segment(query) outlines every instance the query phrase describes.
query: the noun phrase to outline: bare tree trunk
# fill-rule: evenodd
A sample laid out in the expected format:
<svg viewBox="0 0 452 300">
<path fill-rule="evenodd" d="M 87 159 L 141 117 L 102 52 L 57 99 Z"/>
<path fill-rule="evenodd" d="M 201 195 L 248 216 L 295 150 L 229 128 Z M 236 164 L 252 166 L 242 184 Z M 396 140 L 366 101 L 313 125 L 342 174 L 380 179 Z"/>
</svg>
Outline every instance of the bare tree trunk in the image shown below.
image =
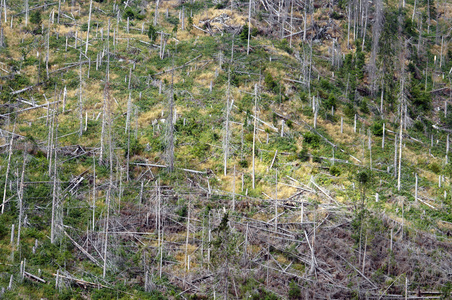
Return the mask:
<svg viewBox="0 0 452 300">
<path fill-rule="evenodd" d="M 82 65 L 81 60 L 82 54 L 80 51 L 80 59 L 79 78 L 80 83 L 79 88 L 79 136 L 81 137 L 83 133 L 83 110 L 82 91 L 82 86 L 83 82 L 82 75 Z"/>
<path fill-rule="evenodd" d="M 9 175 L 11 162 L 12 148 L 14 135 L 15 129 L 15 124 L 14 127 L 13 131 L 11 135 L 10 143 L 9 147 L 8 158 L 7 168 L 5 176 L 5 181 L 3 197 L 1 213 L 2 214 L 4 213 L 6 202 L 6 192 L 8 183 L 8 179 Z"/>
<path fill-rule="evenodd" d="M 401 189 L 401 168 L 402 150 L 402 144 L 403 146 L 402 140 L 403 136 L 402 132 L 403 126 L 403 121 L 401 121 L 400 128 L 400 133 L 399 150 L 399 158 L 398 165 L 399 163 L 398 170 L 398 191 L 402 190 Z"/>
<path fill-rule="evenodd" d="M 278 230 L 278 171 L 276 167 L 275 180 L 276 180 L 275 185 L 275 205 L 275 232 L 279 231 Z"/>
<path fill-rule="evenodd" d="M 236 181 L 236 167 L 234 164 L 234 168 L 233 183 L 233 198 L 232 211 L 235 211 L 235 197 Z"/>
<path fill-rule="evenodd" d="M 174 58 L 173 61 L 171 80 L 171 86 L 169 104 L 168 126 L 168 136 L 167 134 L 168 140 L 167 150 L 168 170 L 171 172 L 175 171 L 174 170 L 174 122 L 173 118 L 174 106 L 174 89 L 173 85 L 174 79 Z"/>
<path fill-rule="evenodd" d="M 55 223 L 58 216 L 59 218 L 59 214 L 57 215 L 59 207 L 58 208 L 59 203 L 58 196 L 58 188 L 57 184 L 58 178 L 57 173 L 58 175 L 57 168 L 57 160 L 58 126 L 58 118 L 56 117 L 55 119 L 54 132 L 55 130 L 54 137 L 55 140 L 53 144 L 54 156 L 53 182 L 52 202 L 52 206 L 51 229 L 51 241 L 52 245 L 55 241 L 56 237 L 56 227 Z M 55 111 L 55 116 L 57 113 L 57 108 Z"/>
<path fill-rule="evenodd" d="M 89 45 L 89 41 L 90 25 L 91 20 L 92 4 L 92 0 L 90 0 L 89 15 L 88 22 L 87 33 L 86 42 L 85 55 L 87 55 L 87 53 Z M 62 0 L 58 0 L 60 1 Z M 59 16 L 58 17 L 59 19 Z"/>
<path fill-rule="evenodd" d="M 292 44 L 293 28 L 293 0 L 291 0 L 291 8 L 290 25 L 290 36 L 289 47 L 292 48 Z"/>
<path fill-rule="evenodd" d="M 23 163 L 21 177 L 20 186 L 18 194 L 19 206 L 19 211 L 18 230 L 17 247 L 19 247 L 20 242 L 21 230 L 23 214 L 23 199 L 24 181 L 24 177 L 26 162 L 26 152 L 24 151 L 23 159 Z"/>
<path fill-rule="evenodd" d="M 384 119 L 384 111 L 383 107 L 384 97 L 384 90 L 383 81 L 382 79 L 381 95 L 380 107 L 380 111 L 382 119 Z"/>
<path fill-rule="evenodd" d="M 230 134 L 229 129 L 229 122 L 230 102 L 229 104 L 230 96 L 230 71 L 229 69 L 228 76 L 227 99 L 226 108 L 226 116 L 225 127 L 224 148 L 224 176 L 228 175 L 227 174 L 227 163 L 229 152 L 229 138 Z"/>
<path fill-rule="evenodd" d="M 303 37 L 303 41 L 306 41 L 306 37 L 307 25 L 307 6 L 305 2 L 304 9 L 304 24 Z"/>
<path fill-rule="evenodd" d="M 185 30 L 185 6 L 182 7 L 181 23 L 181 30 Z"/>
<path fill-rule="evenodd" d="M 188 250 L 188 245 L 190 226 L 190 211 L 191 213 L 190 206 L 190 199 L 188 205 L 187 225 L 186 233 L 185 252 L 185 272 L 184 279 L 189 269 Z M 185 282 L 185 279 L 184 280 Z"/>
<path fill-rule="evenodd" d="M 250 0 L 249 3 L 249 7 L 248 24 L 248 33 L 247 50 L 247 55 L 249 55 L 250 42 L 251 26 L 251 10 L 252 0 Z"/>
<path fill-rule="evenodd" d="M 394 177 L 396 176 L 397 172 L 397 147 L 398 137 L 396 133 L 395 135 L 394 150 L 395 150 L 394 157 Z"/>
<path fill-rule="evenodd" d="M 418 203 L 418 174 L 415 174 L 415 203 Z"/>
<path fill-rule="evenodd" d="M 49 46 L 50 30 L 50 25 L 49 27 L 49 32 L 47 33 L 46 50 L 46 59 L 45 57 L 46 65 L 46 74 L 48 80 L 49 78 L 49 54 L 50 56 L 49 50 Z"/>
<path fill-rule="evenodd" d="M 367 28 L 368 14 L 368 10 L 369 4 L 367 0 L 365 6 L 365 18 L 364 16 L 365 22 L 363 30 L 363 36 L 362 47 L 362 51 L 364 51 L 365 40 L 366 36 Z"/>
<path fill-rule="evenodd" d="M 351 2 L 348 7 L 348 22 L 347 39 L 347 49 L 350 49 L 350 27 L 351 23 L 350 25 L 351 19 L 350 21 L 351 17 Z"/>
<path fill-rule="evenodd" d="M 372 171 L 372 148 L 371 133 L 369 128 L 368 131 L 368 143 L 369 157 L 369 161 L 370 171 Z"/>
<path fill-rule="evenodd" d="M 107 253 L 108 241 L 109 225 L 111 194 L 113 183 L 113 157 L 112 134 L 112 123 L 110 102 L 109 87 L 109 67 L 110 57 L 109 46 L 110 24 L 110 18 L 108 21 L 107 50 L 107 63 L 106 82 L 104 90 L 104 98 L 107 105 L 106 108 L 106 122 L 108 122 L 108 133 L 109 151 L 108 155 L 109 157 L 110 175 L 108 188 L 106 198 L 106 204 L 107 210 L 106 214 L 105 231 L 105 235 L 103 257 L 104 262 L 103 267 L 103 279 L 106 275 L 107 263 Z"/>
<path fill-rule="evenodd" d="M 107 207 L 105 226 L 105 235 L 103 257 L 104 261 L 103 270 L 103 279 L 106 275 L 107 263 L 107 252 L 108 244 L 109 224 L 110 212 L 111 196 L 113 184 L 113 158 L 112 123 L 110 100 L 108 86 L 108 82 L 107 80 L 106 88 L 107 110 L 108 133 L 109 151 L 108 155 L 109 157 L 110 176 L 109 181 L 108 188 L 106 196 L 106 209 Z"/>
<path fill-rule="evenodd" d="M 28 26 L 29 12 L 29 5 L 28 0 L 25 0 L 25 24 L 26 28 Z M 58 17 L 59 19 L 59 16 Z"/>
<path fill-rule="evenodd" d="M 125 130 L 127 134 L 127 155 L 126 174 L 126 180 L 129 181 L 130 155 L 130 123 L 131 105 L 131 94 L 129 91 L 129 96 L 127 106 L 126 128 Z"/>
<path fill-rule="evenodd" d="M 155 11 L 154 15 L 154 19 L 153 26 L 156 26 L 158 22 L 158 14 L 159 2 L 161 1 L 157 0 L 156 3 Z"/>
<path fill-rule="evenodd" d="M 255 84 L 255 105 L 254 114 L 255 118 L 254 119 L 253 138 L 252 157 L 252 188 L 255 189 L 255 149 L 256 137 L 257 117 L 257 84 Z"/>
<path fill-rule="evenodd" d="M 95 227 L 95 219 L 96 201 L 96 192 L 97 194 L 96 186 L 96 168 L 95 155 L 93 155 L 93 190 L 92 209 L 92 230 L 94 233 Z"/>
</svg>

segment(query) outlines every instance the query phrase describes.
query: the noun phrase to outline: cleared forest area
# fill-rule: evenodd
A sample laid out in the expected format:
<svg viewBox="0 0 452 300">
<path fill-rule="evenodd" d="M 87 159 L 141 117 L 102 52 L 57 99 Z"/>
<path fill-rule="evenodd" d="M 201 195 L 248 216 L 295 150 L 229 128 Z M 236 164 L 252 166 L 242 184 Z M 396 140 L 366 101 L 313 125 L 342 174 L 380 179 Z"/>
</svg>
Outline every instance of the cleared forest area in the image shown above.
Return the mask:
<svg viewBox="0 0 452 300">
<path fill-rule="evenodd" d="M 2 195 L 0 221 L 0 297 L 7 299 L 218 299 L 446 299 L 452 296 L 452 242 L 450 135 L 452 131 L 452 49 L 451 42 L 452 4 L 442 0 L 258 1 L 107 1 L 4 1 L 0 3 L 0 184 Z"/>
</svg>

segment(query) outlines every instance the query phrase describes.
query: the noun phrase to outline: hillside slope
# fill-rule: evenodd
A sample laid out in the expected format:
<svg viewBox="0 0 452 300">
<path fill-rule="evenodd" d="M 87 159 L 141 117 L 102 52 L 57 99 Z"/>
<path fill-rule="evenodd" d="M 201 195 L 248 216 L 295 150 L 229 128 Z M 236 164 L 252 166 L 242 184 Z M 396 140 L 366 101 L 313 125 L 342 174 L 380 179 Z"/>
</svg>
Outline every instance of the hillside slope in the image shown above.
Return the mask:
<svg viewBox="0 0 452 300">
<path fill-rule="evenodd" d="M 0 295 L 6 299 L 112 299 L 213 299 L 220 298 L 288 299 L 434 299 L 450 297 L 452 266 L 451 166 L 448 156 L 452 127 L 451 90 L 452 50 L 450 43 L 452 5 L 446 1 L 295 1 L 203 1 L 54 2 L 13 2 L 2 5 L 0 26 L 1 120 L 0 187 L 3 191 L 0 228 Z"/>
</svg>

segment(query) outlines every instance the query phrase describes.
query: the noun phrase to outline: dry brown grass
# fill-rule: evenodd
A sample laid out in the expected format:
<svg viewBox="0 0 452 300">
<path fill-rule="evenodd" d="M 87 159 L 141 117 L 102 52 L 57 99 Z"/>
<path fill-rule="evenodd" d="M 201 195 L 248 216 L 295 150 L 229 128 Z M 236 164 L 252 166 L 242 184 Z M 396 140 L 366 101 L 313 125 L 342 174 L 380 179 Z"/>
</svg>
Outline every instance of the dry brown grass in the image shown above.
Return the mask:
<svg viewBox="0 0 452 300">
<path fill-rule="evenodd" d="M 144 124 L 153 124 L 151 123 L 155 120 L 158 120 L 162 118 L 161 115 L 162 110 L 164 109 L 162 105 L 158 104 L 153 109 L 143 113 L 141 113 L 138 119 L 138 122 L 140 126 Z"/>
<path fill-rule="evenodd" d="M 215 72 L 211 70 L 205 70 L 204 72 L 195 78 L 195 83 L 200 85 L 205 88 L 209 87 L 210 86 L 210 82 L 215 80 Z"/>
</svg>

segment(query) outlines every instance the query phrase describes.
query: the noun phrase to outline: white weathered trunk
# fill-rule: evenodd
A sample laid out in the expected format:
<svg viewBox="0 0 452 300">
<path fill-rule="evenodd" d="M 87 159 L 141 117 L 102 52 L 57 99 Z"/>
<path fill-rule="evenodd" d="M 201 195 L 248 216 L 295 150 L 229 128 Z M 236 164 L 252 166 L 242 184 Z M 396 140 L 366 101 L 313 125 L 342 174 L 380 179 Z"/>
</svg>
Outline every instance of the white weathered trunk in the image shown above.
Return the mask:
<svg viewBox="0 0 452 300">
<path fill-rule="evenodd" d="M 402 190 L 401 189 L 401 168 L 402 152 L 402 148 L 403 142 L 402 144 L 403 138 L 402 130 L 403 128 L 403 120 L 402 123 L 400 125 L 400 133 L 399 150 L 398 173 L 398 191 Z"/>
<path fill-rule="evenodd" d="M 257 117 L 257 84 L 255 84 L 255 103 L 254 114 L 255 118 L 254 119 L 253 138 L 252 157 L 252 188 L 255 189 L 255 151 L 256 137 Z"/>
<path fill-rule="evenodd" d="M 14 126 L 13 132 L 11 136 L 10 142 L 8 155 L 8 159 L 7 168 L 5 176 L 5 181 L 3 197 L 1 213 L 2 214 L 4 213 L 6 202 L 6 192 L 8 183 L 8 179 L 10 170 L 11 160 L 12 150 L 13 140 L 15 129 L 15 127 Z"/>
<path fill-rule="evenodd" d="M 252 0 L 250 0 L 249 3 L 249 7 L 248 24 L 248 33 L 247 50 L 247 55 L 249 55 L 250 42 L 251 26 L 251 10 Z"/>
<path fill-rule="evenodd" d="M 92 0 L 90 0 L 89 15 L 88 22 L 87 35 L 86 40 L 85 55 L 87 55 L 87 53 L 89 45 L 89 41 L 90 25 L 91 20 L 92 6 Z M 62 0 L 58 0 L 60 1 Z M 59 16 L 58 17 L 59 19 Z"/>
</svg>

